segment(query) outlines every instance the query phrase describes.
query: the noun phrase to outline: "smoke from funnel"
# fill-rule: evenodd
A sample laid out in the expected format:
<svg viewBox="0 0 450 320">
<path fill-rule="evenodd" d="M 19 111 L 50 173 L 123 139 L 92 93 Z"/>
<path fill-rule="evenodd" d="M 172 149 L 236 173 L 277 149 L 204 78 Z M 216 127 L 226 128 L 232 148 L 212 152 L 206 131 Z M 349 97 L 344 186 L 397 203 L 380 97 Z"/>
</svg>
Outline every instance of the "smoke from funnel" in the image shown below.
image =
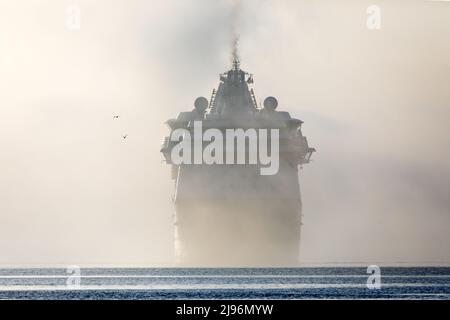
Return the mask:
<svg viewBox="0 0 450 320">
<path fill-rule="evenodd" d="M 240 63 L 239 52 L 239 39 L 240 37 L 238 28 L 241 12 L 242 7 L 241 6 L 241 0 L 232 0 L 232 8 L 231 17 L 232 21 L 231 38 L 231 63 L 234 68 L 238 68 Z"/>
</svg>

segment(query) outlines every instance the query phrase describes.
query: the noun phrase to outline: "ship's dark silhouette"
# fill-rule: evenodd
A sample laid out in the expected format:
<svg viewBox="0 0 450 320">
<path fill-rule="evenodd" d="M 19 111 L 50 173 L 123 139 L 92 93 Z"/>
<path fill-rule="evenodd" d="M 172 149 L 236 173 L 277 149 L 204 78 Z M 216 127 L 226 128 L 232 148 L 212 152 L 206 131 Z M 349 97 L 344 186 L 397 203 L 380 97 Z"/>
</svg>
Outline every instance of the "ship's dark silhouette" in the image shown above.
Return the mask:
<svg viewBox="0 0 450 320">
<path fill-rule="evenodd" d="M 277 110 L 278 102 L 273 96 L 265 99 L 263 109 L 258 106 L 253 89 L 248 88 L 253 82 L 253 76 L 242 71 L 238 61 L 234 61 L 232 69 L 226 73 L 221 75 L 218 89 L 213 91 L 210 101 L 205 98 L 198 98 L 192 111 L 180 113 L 176 119 L 172 119 L 167 122 L 172 131 L 178 128 L 184 128 L 192 132 L 194 121 L 202 121 L 203 129 L 214 128 L 221 130 L 241 128 L 245 130 L 251 128 L 279 129 L 279 170 L 277 174 L 265 176 L 260 174 L 260 165 L 229 165 L 225 164 L 203 165 L 188 164 L 176 165 L 171 158 L 171 151 L 178 142 L 166 137 L 161 150 L 168 164 L 172 164 L 172 177 L 175 182 L 175 192 L 173 200 L 175 205 L 175 241 L 177 260 L 180 265 L 203 266 L 290 266 L 297 265 L 299 261 L 299 253 L 301 221 L 301 204 L 298 167 L 309 162 L 314 149 L 309 147 L 306 137 L 302 133 L 302 121 L 291 117 L 289 113 Z"/>
</svg>

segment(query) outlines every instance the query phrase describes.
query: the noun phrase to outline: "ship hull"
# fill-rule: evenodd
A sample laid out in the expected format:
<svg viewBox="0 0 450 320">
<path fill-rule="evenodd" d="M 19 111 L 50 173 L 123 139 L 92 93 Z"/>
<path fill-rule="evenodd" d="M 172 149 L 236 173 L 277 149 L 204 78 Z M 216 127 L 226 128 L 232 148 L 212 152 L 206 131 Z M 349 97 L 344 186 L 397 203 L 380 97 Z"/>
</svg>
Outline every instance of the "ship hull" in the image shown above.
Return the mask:
<svg viewBox="0 0 450 320">
<path fill-rule="evenodd" d="M 184 266 L 232 267 L 295 266 L 299 263 L 300 229 L 301 225 L 301 204 L 297 168 L 287 165 L 282 165 L 277 175 L 268 177 L 260 176 L 258 168 L 245 166 L 193 166 L 181 167 L 177 181 L 177 196 L 175 200 L 176 211 L 175 224 L 175 250 L 178 264 Z"/>
</svg>

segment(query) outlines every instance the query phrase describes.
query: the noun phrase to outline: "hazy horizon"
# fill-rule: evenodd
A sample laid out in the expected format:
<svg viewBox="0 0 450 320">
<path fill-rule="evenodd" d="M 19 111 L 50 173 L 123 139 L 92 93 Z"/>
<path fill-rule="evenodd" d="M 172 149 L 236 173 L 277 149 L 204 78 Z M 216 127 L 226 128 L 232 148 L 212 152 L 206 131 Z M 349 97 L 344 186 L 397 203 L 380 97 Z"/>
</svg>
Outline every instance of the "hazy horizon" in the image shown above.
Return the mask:
<svg viewBox="0 0 450 320">
<path fill-rule="evenodd" d="M 170 265 L 173 257 L 173 181 L 159 151 L 163 137 L 169 132 L 164 122 L 181 112 L 190 110 L 197 96 L 210 98 L 212 89 L 218 86 L 219 74 L 230 68 L 231 31 L 235 26 L 240 33 L 239 50 L 242 69 L 255 75 L 255 91 L 258 102 L 269 96 L 278 97 L 280 109 L 304 121 L 303 133 L 317 150 L 311 164 L 305 165 L 300 174 L 303 205 L 301 260 L 303 264 L 351 263 L 388 264 L 402 263 L 450 265 L 450 125 L 450 41 L 450 3 L 419 1 L 333 1 L 319 0 L 243 1 L 238 27 L 233 25 L 233 1 L 171 0 L 160 2 L 139 0 L 123 1 L 112 5 L 107 1 L 14 1 L 0 0 L 0 87 L 0 266 L 63 265 Z M 382 13 L 381 30 L 368 30 L 366 9 L 373 4 L 379 5 Z M 66 6 L 74 4 L 81 8 L 81 29 L 67 29 Z"/>
</svg>

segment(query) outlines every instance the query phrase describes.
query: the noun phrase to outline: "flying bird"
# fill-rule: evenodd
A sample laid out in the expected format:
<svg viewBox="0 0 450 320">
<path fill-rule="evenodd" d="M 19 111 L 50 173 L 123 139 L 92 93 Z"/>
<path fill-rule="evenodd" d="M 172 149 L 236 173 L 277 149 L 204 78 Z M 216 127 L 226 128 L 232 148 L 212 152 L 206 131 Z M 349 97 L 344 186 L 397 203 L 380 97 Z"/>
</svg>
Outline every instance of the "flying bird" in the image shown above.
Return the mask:
<svg viewBox="0 0 450 320">
<path fill-rule="evenodd" d="M 129 136 L 127 135 L 122 136 L 123 139 L 125 139 Z"/>
<path fill-rule="evenodd" d="M 116 115 L 112 118 L 115 119 L 119 119 L 120 116 L 118 115 Z"/>
</svg>

